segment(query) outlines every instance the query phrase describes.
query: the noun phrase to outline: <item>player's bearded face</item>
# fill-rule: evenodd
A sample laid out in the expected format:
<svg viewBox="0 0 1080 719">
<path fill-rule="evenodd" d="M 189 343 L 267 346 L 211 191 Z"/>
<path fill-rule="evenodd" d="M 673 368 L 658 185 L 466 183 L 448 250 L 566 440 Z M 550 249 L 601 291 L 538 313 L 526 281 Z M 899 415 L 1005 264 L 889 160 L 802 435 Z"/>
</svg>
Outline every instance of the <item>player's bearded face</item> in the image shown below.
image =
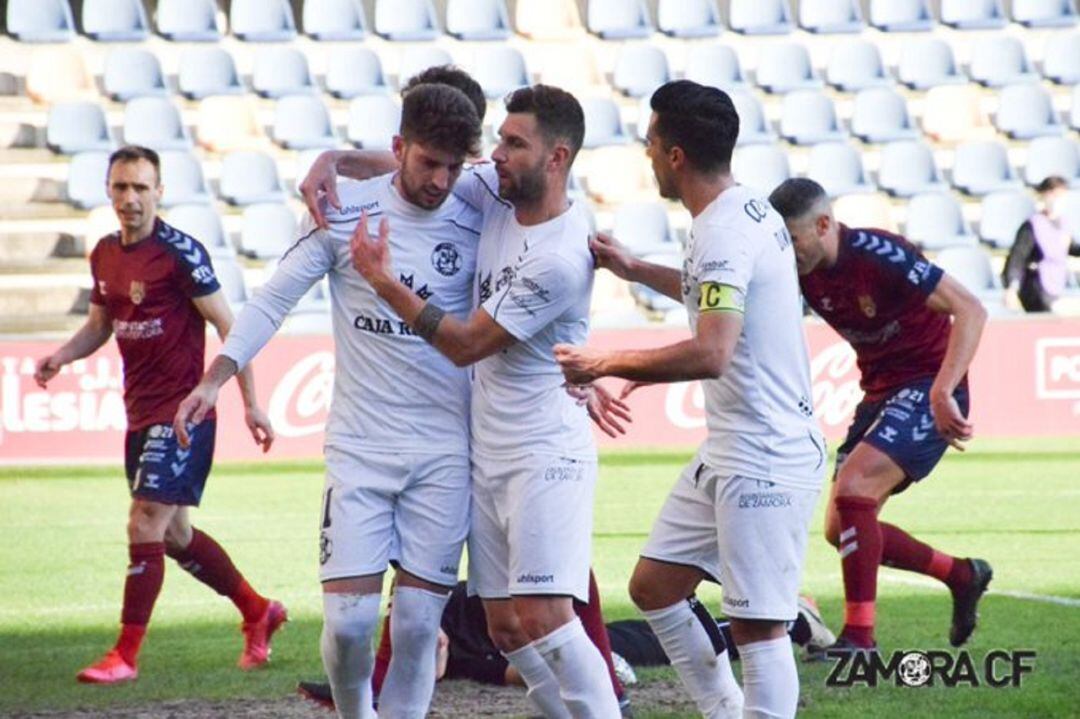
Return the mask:
<svg viewBox="0 0 1080 719">
<path fill-rule="evenodd" d="M 547 187 L 547 176 L 545 169 L 551 148 L 540 132 L 533 115 L 521 113 L 515 113 L 508 116 L 500 129 L 500 142 L 492 155 L 498 175 L 500 197 L 513 203 L 521 203 L 535 201 L 542 197 Z"/>
<path fill-rule="evenodd" d="M 108 193 L 122 228 L 129 232 L 138 232 L 152 226 L 155 218 L 162 191 L 156 170 L 150 162 L 143 159 L 132 161 L 115 162 L 109 172 L 108 185 Z"/>
<path fill-rule="evenodd" d="M 666 199 L 679 199 L 672 169 L 662 142 L 657 133 L 656 126 L 656 117 L 655 113 L 651 116 L 649 129 L 646 135 L 646 155 L 650 160 L 660 195 Z"/>
<path fill-rule="evenodd" d="M 401 164 L 400 177 L 401 190 L 406 200 L 417 206 L 430 210 L 437 208 L 445 201 L 462 171 L 464 159 L 449 152 L 430 147 L 417 142 L 399 142 L 395 138 L 395 151 Z"/>
</svg>

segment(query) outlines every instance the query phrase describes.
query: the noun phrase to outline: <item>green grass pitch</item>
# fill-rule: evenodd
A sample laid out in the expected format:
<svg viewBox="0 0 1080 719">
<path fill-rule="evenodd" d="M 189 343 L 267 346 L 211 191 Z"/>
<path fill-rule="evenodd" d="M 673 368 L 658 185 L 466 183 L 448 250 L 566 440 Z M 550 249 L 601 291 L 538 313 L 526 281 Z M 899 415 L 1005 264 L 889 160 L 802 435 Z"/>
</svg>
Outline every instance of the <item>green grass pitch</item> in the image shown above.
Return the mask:
<svg viewBox="0 0 1080 719">
<path fill-rule="evenodd" d="M 246 675 L 233 667 L 241 644 L 234 608 L 170 564 L 140 665 L 141 679 L 132 686 L 101 688 L 76 685 L 74 673 L 110 646 L 116 630 L 126 555 L 124 530 L 127 494 L 119 467 L 0 468 L 0 715 L 39 710 L 102 709 L 182 699 L 274 698 L 290 695 L 297 679 L 321 676 L 318 643 L 321 605 L 317 580 L 317 524 L 321 486 L 320 463 L 219 466 L 194 521 L 223 543 L 255 587 L 287 603 L 292 620 L 276 641 L 270 669 Z M 996 569 L 991 594 L 983 601 L 981 626 L 968 648 L 977 660 L 993 649 L 1035 649 L 1035 668 L 1018 689 L 968 688 L 826 688 L 824 665 L 799 664 L 806 717 L 1077 717 L 1080 678 L 1080 450 L 1075 441 L 979 441 L 965 455 L 951 452 L 928 481 L 891 501 L 882 516 L 947 552 L 988 558 Z M 657 510 L 688 453 L 633 453 L 604 454 L 596 510 L 594 561 L 609 619 L 634 616 L 624 585 Z M 949 595 L 932 581 L 884 568 L 879 586 L 879 639 L 884 649 L 947 649 Z M 831 627 L 841 620 L 842 592 L 838 557 L 821 537 L 821 505 L 812 532 L 804 588 L 818 600 Z M 710 587 L 701 594 L 715 611 L 719 609 L 719 591 Z M 652 711 L 638 703 L 638 717 L 675 716 Z M 672 676 L 663 670 L 644 673 L 646 679 Z M 1072 600 L 1055 604 L 1044 597 Z"/>
</svg>

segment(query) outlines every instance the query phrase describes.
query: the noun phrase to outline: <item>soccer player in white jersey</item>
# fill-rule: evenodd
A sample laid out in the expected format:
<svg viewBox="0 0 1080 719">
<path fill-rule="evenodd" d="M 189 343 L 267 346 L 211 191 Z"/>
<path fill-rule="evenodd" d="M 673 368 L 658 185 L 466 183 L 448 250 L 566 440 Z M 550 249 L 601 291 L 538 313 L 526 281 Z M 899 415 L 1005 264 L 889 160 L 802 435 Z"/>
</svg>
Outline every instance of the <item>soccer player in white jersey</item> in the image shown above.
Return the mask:
<svg viewBox="0 0 1080 719">
<path fill-rule="evenodd" d="M 339 186 L 340 209 L 325 208 L 326 230 L 317 228 L 311 216 L 270 280 L 243 309 L 220 354 L 176 415 L 178 433 L 189 419 L 197 423 L 214 403 L 220 384 L 250 361 L 305 293 L 325 276 L 329 277 L 336 364 L 334 391 L 326 432 L 326 481 L 321 522 L 320 557 L 324 601 L 323 658 L 340 718 L 373 717 L 370 680 L 383 574 L 391 561 L 397 569 L 391 624 L 394 655 L 378 701 L 380 717 L 423 717 L 427 712 L 434 688 L 437 633 L 449 591 L 456 582 L 461 551 L 467 533 L 470 497 L 469 436 L 469 379 L 466 372 L 435 351 L 392 312 L 351 265 L 350 238 L 358 222 L 392 220 L 395 227 L 393 276 L 413 295 L 439 303 L 450 316 L 465 318 L 471 308 L 480 219 L 476 210 L 449 193 L 467 156 L 477 151 L 481 128 L 475 108 L 461 91 L 444 84 L 420 84 L 403 98 L 401 129 L 392 146 L 402 169 L 394 174 Z"/>
<path fill-rule="evenodd" d="M 825 462 L 824 443 L 812 414 L 808 358 L 793 251 L 784 222 L 759 192 L 736 184 L 729 167 L 738 131 L 738 117 L 729 97 L 721 90 L 679 80 L 660 87 L 652 97 L 647 149 L 662 197 L 680 200 L 694 218 L 681 272 L 637 260 L 611 239 L 593 242 L 599 263 L 627 281 L 641 282 L 686 304 L 692 331 L 691 339 L 660 348 L 634 351 L 605 351 L 565 345 L 554 349 L 569 382 L 586 382 L 608 375 L 640 382 L 703 381 L 708 434 L 695 459 L 685 468 L 660 513 L 630 581 L 630 595 L 649 622 L 702 714 L 707 717 L 794 717 L 800 684 L 784 622 L 795 618 L 810 517 L 819 493 Z M 721 642 L 717 647 L 695 616 L 695 588 L 706 578 L 723 583 L 723 602 L 743 664 L 744 703 Z"/>
<path fill-rule="evenodd" d="M 563 389 L 562 374 L 552 355 L 555 344 L 585 341 L 594 268 L 588 245 L 589 224 L 584 207 L 570 201 L 565 191 L 569 172 L 584 135 L 584 115 L 575 97 L 557 88 L 539 85 L 512 92 L 492 164 L 479 166 L 464 174 L 453 191 L 484 214 L 477 264 L 476 310 L 466 321 L 448 314 L 437 299 L 418 298 L 391 270 L 391 238 L 402 229 L 383 221 L 374 240 L 361 222 L 353 241 L 353 263 L 380 295 L 413 329 L 459 366 L 475 364 L 472 401 L 473 514 L 469 540 L 469 583 L 484 601 L 491 639 L 527 682 L 531 699 L 550 717 L 619 717 L 619 709 L 601 658 L 572 610 L 572 597 L 586 602 L 597 459 L 586 413 Z"/>
</svg>

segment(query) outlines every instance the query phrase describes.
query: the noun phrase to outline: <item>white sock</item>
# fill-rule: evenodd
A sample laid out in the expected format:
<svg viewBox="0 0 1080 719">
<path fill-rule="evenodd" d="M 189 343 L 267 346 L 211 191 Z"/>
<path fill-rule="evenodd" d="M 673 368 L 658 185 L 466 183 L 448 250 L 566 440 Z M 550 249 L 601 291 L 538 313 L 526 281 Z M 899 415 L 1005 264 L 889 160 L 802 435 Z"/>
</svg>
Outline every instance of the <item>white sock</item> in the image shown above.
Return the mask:
<svg viewBox="0 0 1080 719">
<path fill-rule="evenodd" d="M 700 712 L 708 719 L 737 719 L 742 716 L 743 696 L 733 674 L 727 650 L 717 653 L 712 640 L 687 600 L 681 600 L 675 604 L 665 608 L 642 612 Z"/>
<path fill-rule="evenodd" d="M 550 666 L 532 644 L 528 644 L 516 650 L 502 653 L 509 663 L 515 668 L 527 685 L 527 699 L 548 719 L 572 719 L 560 695 L 558 681 Z"/>
<path fill-rule="evenodd" d="M 618 719 L 621 714 L 606 665 L 598 649 L 588 637 L 579 618 L 575 616 L 571 621 L 532 643 L 550 667 L 558 681 L 560 694 L 573 719 Z"/>
<path fill-rule="evenodd" d="M 744 719 L 788 719 L 796 716 L 799 693 L 799 680 L 789 636 L 782 637 L 739 646 L 742 668 L 743 685 L 745 690 Z"/>
<path fill-rule="evenodd" d="M 391 606 L 390 628 L 393 651 L 387 674 L 379 695 L 379 716 L 388 719 L 423 719 L 427 714 L 435 687 L 437 637 L 443 612 L 449 598 L 448 594 L 433 592 L 414 587 L 396 586 Z"/>
<path fill-rule="evenodd" d="M 324 623 L 321 639 L 321 651 L 324 665 L 331 687 L 339 719 L 376 719 L 372 705 L 371 676 L 374 664 L 372 644 L 379 618 L 380 594 L 353 594 L 323 593 Z"/>
</svg>

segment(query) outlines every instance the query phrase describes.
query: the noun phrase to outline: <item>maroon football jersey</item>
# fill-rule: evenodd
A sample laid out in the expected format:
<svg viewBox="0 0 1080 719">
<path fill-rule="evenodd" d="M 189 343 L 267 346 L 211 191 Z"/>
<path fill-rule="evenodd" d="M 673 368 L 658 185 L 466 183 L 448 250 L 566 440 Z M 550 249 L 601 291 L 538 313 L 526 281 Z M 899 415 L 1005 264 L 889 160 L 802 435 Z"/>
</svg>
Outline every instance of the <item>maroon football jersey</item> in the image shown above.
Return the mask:
<svg viewBox="0 0 1080 719">
<path fill-rule="evenodd" d="M 90 301 L 105 308 L 123 360 L 124 372 L 124 394 L 129 430 L 138 430 L 153 424 L 171 422 L 180 402 L 198 382 L 204 370 L 205 320 L 190 299 L 212 293 L 220 288 L 207 251 L 200 243 L 158 219 L 151 235 L 133 245 L 123 246 L 118 232 L 102 238 L 91 253 L 90 262 L 94 284 Z"/>
<path fill-rule="evenodd" d="M 854 348 L 861 375 L 861 387 L 870 399 L 878 398 L 907 383 L 936 375 L 945 356 L 951 324 L 949 315 L 932 311 L 925 303 L 943 277 L 943 271 L 924 257 L 920 251 L 903 237 L 877 229 L 854 229 L 841 225 L 837 261 L 833 267 L 819 269 L 799 279 L 807 303 Z"/>
</svg>

